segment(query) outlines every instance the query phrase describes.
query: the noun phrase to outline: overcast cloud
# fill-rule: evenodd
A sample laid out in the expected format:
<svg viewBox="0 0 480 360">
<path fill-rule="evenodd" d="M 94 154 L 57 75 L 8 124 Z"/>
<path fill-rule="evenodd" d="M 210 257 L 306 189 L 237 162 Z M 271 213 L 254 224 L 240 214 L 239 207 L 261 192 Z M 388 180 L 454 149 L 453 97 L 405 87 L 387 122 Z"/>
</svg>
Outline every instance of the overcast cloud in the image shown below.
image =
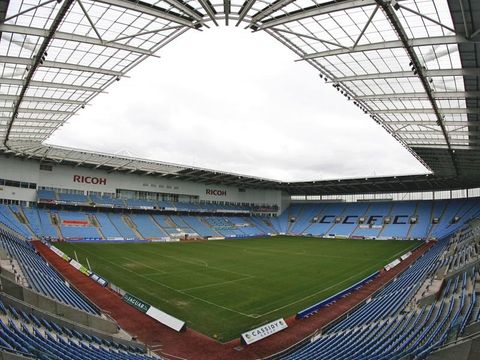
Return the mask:
<svg viewBox="0 0 480 360">
<path fill-rule="evenodd" d="M 329 85 L 320 80 L 316 70 L 304 62 L 295 62 L 298 56 L 265 33 L 251 33 L 244 29 L 220 27 L 201 32 L 189 31 L 159 52 L 160 58 L 149 59 L 129 73 L 130 78 L 121 80 L 108 89 L 108 94 L 102 94 L 57 132 L 48 143 L 112 153 L 125 153 L 144 158 L 289 181 L 298 180 L 314 180 L 342 177 L 425 173 L 426 169 L 385 131 Z"/>
</svg>

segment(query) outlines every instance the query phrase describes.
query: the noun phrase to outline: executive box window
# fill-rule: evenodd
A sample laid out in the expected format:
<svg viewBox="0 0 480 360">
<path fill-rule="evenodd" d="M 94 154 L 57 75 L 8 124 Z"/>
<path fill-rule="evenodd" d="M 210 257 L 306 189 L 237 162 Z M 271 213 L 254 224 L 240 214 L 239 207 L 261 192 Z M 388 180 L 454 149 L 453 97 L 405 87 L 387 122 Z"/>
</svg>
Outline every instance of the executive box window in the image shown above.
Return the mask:
<svg viewBox="0 0 480 360">
<path fill-rule="evenodd" d="M 5 179 L 0 179 L 0 186 L 5 186 L 21 188 L 32 189 L 36 189 L 37 185 L 35 183 L 23 182 Z"/>
<path fill-rule="evenodd" d="M 53 166 L 48 164 L 40 164 L 40 170 L 45 171 L 53 171 Z"/>
</svg>

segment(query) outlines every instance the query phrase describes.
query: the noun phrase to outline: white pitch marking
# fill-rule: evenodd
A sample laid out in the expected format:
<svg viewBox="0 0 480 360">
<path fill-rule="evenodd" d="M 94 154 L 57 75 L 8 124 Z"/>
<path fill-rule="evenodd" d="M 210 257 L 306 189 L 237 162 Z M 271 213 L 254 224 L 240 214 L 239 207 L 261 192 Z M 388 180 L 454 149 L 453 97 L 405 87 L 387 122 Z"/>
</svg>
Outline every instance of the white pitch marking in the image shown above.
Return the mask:
<svg viewBox="0 0 480 360">
<path fill-rule="evenodd" d="M 164 271 L 155 267 L 150 266 L 145 264 L 140 261 L 134 260 L 127 257 L 123 257 L 123 259 L 125 259 L 131 262 L 139 264 L 144 267 L 149 268 L 156 271 L 156 273 L 161 273 L 166 274 L 168 273 Z"/>
<path fill-rule="evenodd" d="M 256 318 L 248 314 L 217 304 L 190 294 L 174 288 L 155 280 L 149 278 L 143 275 L 139 274 L 132 270 L 120 265 L 106 259 L 102 258 L 104 262 L 105 261 L 109 263 L 118 268 L 120 268 L 137 276 L 145 279 L 151 282 L 155 283 L 168 289 L 181 294 L 211 305 L 232 312 L 251 318 Z M 92 253 L 87 250 L 84 251 Z"/>
<path fill-rule="evenodd" d="M 313 296 L 317 295 L 334 287 L 340 284 L 342 284 L 348 281 L 352 278 L 358 276 L 358 274 L 355 274 L 344 280 L 334 284 L 331 286 L 323 289 L 290 303 L 270 311 L 260 315 L 261 317 L 265 316 L 282 309 L 307 299 Z M 391 257 L 389 258 L 395 258 L 399 255 L 404 253 L 407 250 L 403 249 Z M 414 246 L 413 244 L 409 249 L 413 248 Z M 363 273 L 366 271 L 362 272 Z"/>
<path fill-rule="evenodd" d="M 253 275 L 248 274 L 220 268 L 214 266 L 210 266 L 206 261 L 202 260 L 189 258 L 187 259 L 178 258 L 171 256 L 160 254 L 157 255 L 173 259 L 180 262 L 183 262 L 195 265 L 200 266 L 198 262 L 203 262 L 203 266 L 204 265 L 210 269 L 218 270 L 224 272 L 226 272 L 245 277 L 251 276 Z"/>
<path fill-rule="evenodd" d="M 187 291 L 205 288 L 212 287 L 221 286 L 227 284 L 236 282 L 241 281 L 247 280 L 255 278 L 255 276 L 248 276 L 250 277 L 246 277 L 238 279 L 220 282 L 218 283 L 211 284 L 199 286 L 183 289 L 179 290 L 183 292 L 186 291 Z"/>
</svg>

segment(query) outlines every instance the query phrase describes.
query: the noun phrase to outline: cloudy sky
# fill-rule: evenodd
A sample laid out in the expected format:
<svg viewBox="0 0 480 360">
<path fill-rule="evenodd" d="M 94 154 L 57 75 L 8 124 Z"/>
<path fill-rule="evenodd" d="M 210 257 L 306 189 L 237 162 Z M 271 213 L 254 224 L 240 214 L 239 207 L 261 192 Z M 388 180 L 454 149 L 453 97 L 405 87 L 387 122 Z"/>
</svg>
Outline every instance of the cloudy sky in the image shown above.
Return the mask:
<svg viewBox="0 0 480 360">
<path fill-rule="evenodd" d="M 123 79 L 109 88 L 107 94 L 101 94 L 54 135 L 48 142 L 54 144 L 139 157 L 288 181 L 363 176 L 425 173 L 426 169 L 385 131 L 329 85 L 319 79 L 317 71 L 306 63 L 296 62 L 297 56 L 268 35 L 231 27 L 219 27 L 200 32 L 189 31 L 159 52 L 160 58 L 150 58 L 129 73 L 130 78 Z"/>
</svg>

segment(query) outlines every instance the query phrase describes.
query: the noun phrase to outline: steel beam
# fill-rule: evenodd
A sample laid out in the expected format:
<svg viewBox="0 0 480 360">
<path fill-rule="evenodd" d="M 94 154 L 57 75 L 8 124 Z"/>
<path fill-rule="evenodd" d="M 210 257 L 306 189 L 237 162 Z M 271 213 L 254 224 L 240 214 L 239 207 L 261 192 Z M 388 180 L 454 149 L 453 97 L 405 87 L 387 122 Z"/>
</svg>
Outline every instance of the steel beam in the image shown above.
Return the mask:
<svg viewBox="0 0 480 360">
<path fill-rule="evenodd" d="M 418 57 L 413 47 L 410 43 L 407 35 L 400 20 L 399 20 L 391 3 L 386 3 L 382 0 L 376 0 L 378 4 L 382 9 L 393 28 L 398 35 L 403 44 L 403 46 L 408 55 L 411 60 L 412 66 L 416 69 L 418 78 L 421 82 L 424 89 L 428 96 L 434 114 L 435 114 L 438 123 L 441 128 L 444 139 L 448 147 L 455 174 L 459 176 L 459 171 L 455 155 L 452 149 L 447 129 L 443 123 L 443 115 L 447 112 L 443 112 L 439 109 L 430 86 L 428 75 L 425 74 L 422 61 Z"/>
<path fill-rule="evenodd" d="M 151 51 L 110 41 L 106 41 L 81 35 L 71 34 L 73 33 L 55 32 L 53 39 L 77 42 L 94 45 L 137 53 L 145 55 L 154 55 Z M 0 32 L 5 32 L 26 35 L 31 35 L 45 38 L 48 34 L 48 30 L 23 26 L 6 24 L 0 24 Z"/>
<path fill-rule="evenodd" d="M 299 60 L 304 60 L 332 56 L 336 56 L 360 52 L 376 51 L 399 48 L 403 48 L 405 43 L 401 40 L 392 40 L 394 41 L 389 41 L 369 44 L 359 45 L 352 47 L 336 49 L 313 53 L 305 56 Z M 454 36 L 444 36 L 423 38 L 407 39 L 406 44 L 411 47 L 431 46 L 466 43 L 472 43 L 472 41 L 460 36 L 452 35 Z"/>
<path fill-rule="evenodd" d="M 70 8 L 73 4 L 74 0 L 64 0 L 51 24 L 48 35 L 44 39 L 37 52 L 35 59 L 30 64 L 24 83 L 14 107 L 11 118 L 7 127 L 7 132 L 4 138 L 3 145 L 7 148 L 9 148 L 8 143 L 12 127 L 19 112 L 20 106 L 32 80 L 34 74 L 42 62 L 42 58 L 41 58 L 46 51 L 51 42 L 54 35 Z"/>
<path fill-rule="evenodd" d="M 377 5 L 376 0 L 346 0 L 339 2 L 329 2 L 325 4 L 321 4 L 283 15 L 267 20 L 260 25 L 258 30 L 262 30 L 287 23 L 325 14 L 330 14 L 339 11 L 343 11 L 355 8 L 367 6 Z"/>
<path fill-rule="evenodd" d="M 104 90 L 97 88 L 83 86 L 79 86 L 67 84 L 45 82 L 41 81 L 36 81 L 32 80 L 30 83 L 30 87 L 39 87 L 52 88 L 70 90 L 75 90 L 89 92 L 101 92 Z M 25 81 L 19 79 L 0 78 L 0 84 L 10 85 L 23 86 Z"/>
<path fill-rule="evenodd" d="M 256 22 L 260 21 L 271 14 L 286 6 L 296 0 L 277 0 L 272 3 L 252 16 L 252 23 L 256 23 Z"/>
<path fill-rule="evenodd" d="M 16 122 L 14 126 L 12 127 L 11 132 L 12 133 L 21 133 L 25 131 L 22 130 L 27 130 L 26 132 L 38 132 L 40 136 L 41 135 L 47 134 L 45 133 L 40 133 L 39 130 L 47 129 L 49 130 L 53 130 L 61 126 L 60 124 L 56 125 L 21 125 Z"/>
<path fill-rule="evenodd" d="M 246 16 L 248 12 L 252 7 L 256 1 L 257 0 L 246 0 L 242 6 L 239 12 L 239 17 L 237 21 L 236 26 L 238 26 L 243 20 Z"/>
<path fill-rule="evenodd" d="M 23 101 L 35 102 L 50 103 L 59 103 L 75 105 L 85 105 L 85 102 L 73 100 L 66 99 L 52 98 L 37 97 L 29 96 L 24 96 Z M 18 96 L 12 95 L 0 94 L 0 100 L 16 101 L 18 98 Z"/>
<path fill-rule="evenodd" d="M 357 96 L 353 99 L 361 101 L 389 100 L 404 99 L 428 99 L 428 94 L 419 92 L 417 93 L 397 93 L 383 94 L 365 95 Z M 433 96 L 437 99 L 453 99 L 476 98 L 480 98 L 480 91 L 454 91 L 450 92 L 433 92 Z"/>
<path fill-rule="evenodd" d="M 371 80 L 388 79 L 395 78 L 416 77 L 412 71 L 399 71 L 401 72 L 378 73 L 340 77 L 334 78 L 333 81 L 336 82 L 359 81 L 367 80 Z M 450 76 L 469 76 L 480 77 L 480 68 L 462 68 L 460 69 L 449 69 L 427 70 L 423 71 L 424 76 L 431 78 L 435 77 Z"/>
<path fill-rule="evenodd" d="M 24 118 L 19 117 L 15 119 L 19 122 L 42 123 L 64 123 L 65 121 L 66 120 L 50 119 L 44 119 L 28 118 Z M 0 117 L 0 121 L 7 121 L 11 118 L 7 117 Z"/>
<path fill-rule="evenodd" d="M 96 73 L 117 77 L 121 77 L 123 74 L 120 72 L 111 70 L 92 67 L 81 65 L 51 61 L 45 60 L 42 64 L 38 58 L 38 63 L 37 67 L 44 67 L 57 68 L 69 70 Z M 9 56 L 0 56 L 0 63 L 6 63 L 24 65 L 31 69 L 33 65 L 37 62 L 37 59 L 11 57 Z"/>
<path fill-rule="evenodd" d="M 74 114 L 74 112 L 61 111 L 55 110 L 36 109 L 26 108 L 17 108 L 15 112 L 16 113 L 31 113 L 46 114 L 50 114 L 65 115 L 69 116 Z M 13 108 L 4 107 L 0 107 L 0 112 L 12 112 Z"/>
<path fill-rule="evenodd" d="M 216 20 L 216 11 L 215 9 L 209 0 L 198 0 L 200 4 L 210 18 L 217 27 L 218 25 L 218 24 Z"/>
<path fill-rule="evenodd" d="M 381 120 L 381 123 L 386 125 L 393 126 L 391 125 L 403 126 L 407 126 L 411 125 L 418 126 L 438 126 L 438 123 L 435 121 L 409 121 L 405 120 L 391 121 L 387 121 Z M 445 126 L 480 126 L 480 122 L 476 123 L 477 122 L 465 121 L 444 121 Z"/>
<path fill-rule="evenodd" d="M 151 16 L 179 24 L 193 28 L 195 28 L 195 25 L 191 19 L 187 18 L 175 13 L 167 11 L 158 7 L 153 6 L 148 6 L 143 3 L 141 3 L 125 0 L 95 0 L 95 2 L 101 3 L 126 9 L 137 12 L 140 12 Z"/>
<path fill-rule="evenodd" d="M 480 114 L 480 108 L 435 108 L 437 109 L 431 108 L 426 108 L 424 109 L 396 109 L 378 110 L 374 110 L 368 111 L 372 114 L 426 114 L 433 113 L 437 114 L 437 112 L 444 115 L 451 114 Z"/>
</svg>

